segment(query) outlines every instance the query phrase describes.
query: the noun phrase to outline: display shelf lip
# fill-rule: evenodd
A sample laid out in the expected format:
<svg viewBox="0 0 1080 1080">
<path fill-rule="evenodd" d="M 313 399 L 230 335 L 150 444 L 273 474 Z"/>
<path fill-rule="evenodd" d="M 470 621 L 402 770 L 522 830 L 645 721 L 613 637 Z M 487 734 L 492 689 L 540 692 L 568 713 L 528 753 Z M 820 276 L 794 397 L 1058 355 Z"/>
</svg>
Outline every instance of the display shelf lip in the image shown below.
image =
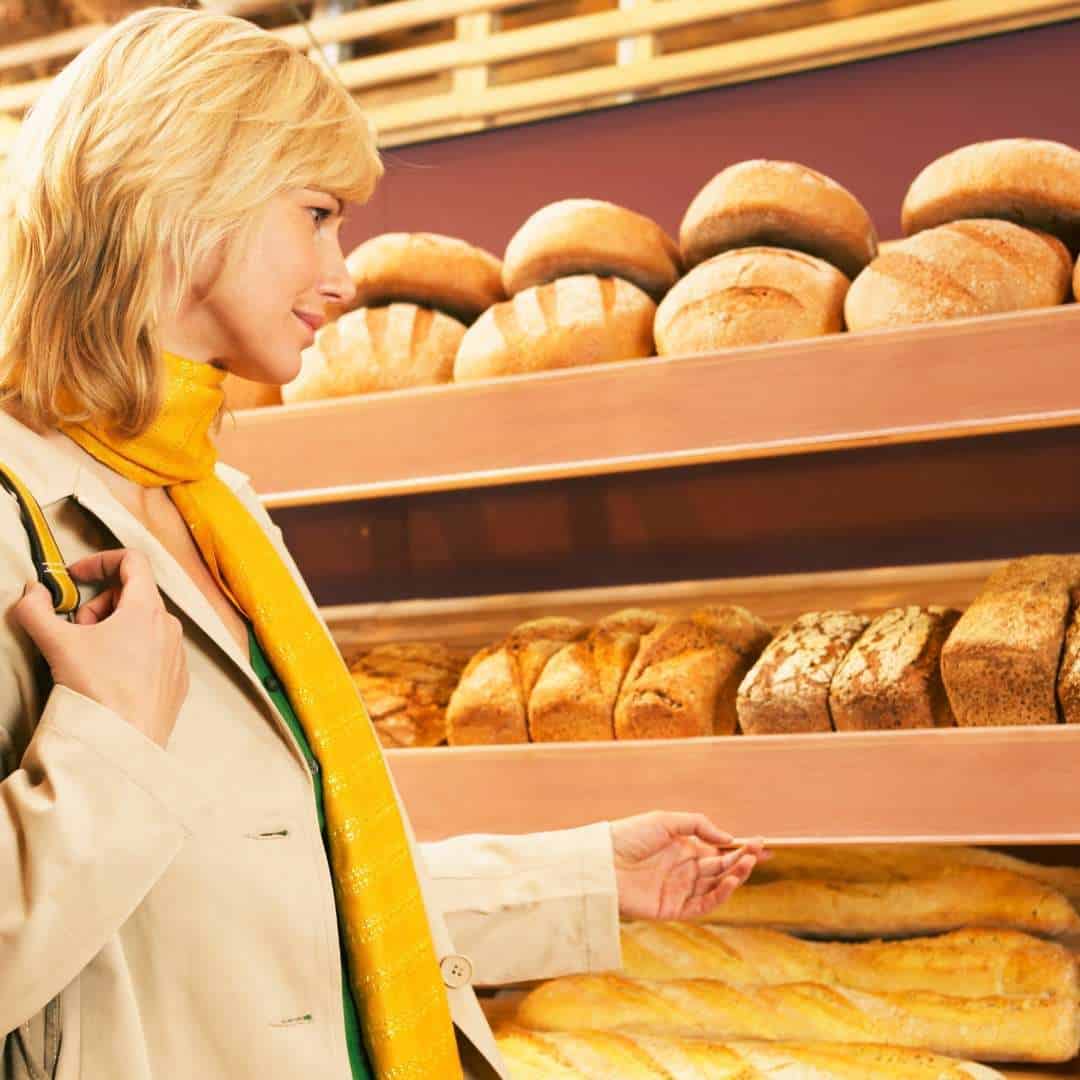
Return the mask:
<svg viewBox="0 0 1080 1080">
<path fill-rule="evenodd" d="M 324 401 L 239 411 L 220 437 L 224 458 L 251 475 L 268 508 L 301 506 L 593 476 L 1080 425 L 1080 397 L 1072 402 L 1055 380 L 1069 351 L 1080 353 L 1073 331 L 1080 328 L 1080 304 L 923 325 L 865 331 L 677 357 L 657 357 Z M 510 436 L 527 418 L 535 436 L 522 448 Z M 306 439 L 309 452 L 299 461 L 284 448 Z M 729 384 L 733 401 L 716 400 L 716 424 L 702 402 L 720 399 Z M 614 403 L 609 413 L 587 412 L 590 399 Z M 415 439 L 415 430 L 435 433 L 430 439 Z M 820 393 L 809 410 L 806 394 Z M 1015 355 L 1023 348 L 1027 359 L 1022 366 Z M 925 392 L 911 385 L 925 378 Z"/>
</svg>

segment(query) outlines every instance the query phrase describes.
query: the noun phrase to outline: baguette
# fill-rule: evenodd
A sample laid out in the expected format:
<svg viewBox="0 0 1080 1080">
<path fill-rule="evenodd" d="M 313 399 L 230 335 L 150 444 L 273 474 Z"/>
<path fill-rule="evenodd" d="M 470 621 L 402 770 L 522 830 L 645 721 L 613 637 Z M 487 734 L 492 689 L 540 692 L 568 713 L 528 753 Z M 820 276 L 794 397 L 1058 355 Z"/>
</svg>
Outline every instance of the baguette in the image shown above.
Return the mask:
<svg viewBox="0 0 1080 1080">
<path fill-rule="evenodd" d="M 856 882 L 821 879 L 780 880 L 743 886 L 702 921 L 731 926 L 760 926 L 811 936 L 851 938 L 898 937 L 943 932 L 970 926 L 1016 930 L 1052 937 L 1080 932 L 1080 918 L 1066 897 L 1045 885 L 1009 871 L 977 867 L 955 867 L 921 878 L 881 882 Z"/>
<path fill-rule="evenodd" d="M 988 1066 L 956 1060 L 921 1050 L 867 1044 L 724 1042 L 590 1031 L 541 1032 L 509 1027 L 497 1033 L 498 1046 L 514 1080 L 872 1080 L 1002 1080 L 1002 1073 Z"/>
<path fill-rule="evenodd" d="M 744 734 L 782 734 L 830 731 L 833 726 L 829 710 L 829 690 L 835 671 L 871 621 L 866 617 L 849 611 L 809 612 L 796 619 L 771 642 L 739 687 L 737 701 L 739 725 Z"/>
<path fill-rule="evenodd" d="M 735 693 L 740 681 L 771 637 L 767 626 L 743 607 L 705 607 L 685 617 L 664 622 L 643 638 L 636 656 L 626 676 L 616 704 L 614 719 L 615 734 L 617 739 L 686 737 L 733 734 L 736 726 Z"/>
<path fill-rule="evenodd" d="M 624 974 L 636 978 L 658 980 L 701 978 L 719 979 L 737 986 L 776 985 L 794 982 L 813 982 L 871 992 L 930 990 L 959 997 L 1005 996 L 1055 993 L 1080 999 L 1080 984 L 1073 955 L 1066 947 L 1019 932 L 967 929 L 936 936 L 885 942 L 842 943 L 806 941 L 769 929 L 720 927 L 676 922 L 633 922 L 620 927 Z"/>
<path fill-rule="evenodd" d="M 516 1012 L 515 1022 L 526 1029 L 546 1031 L 593 1030 L 672 1037 L 851 1043 L 881 1042 L 979 1060 L 1054 1063 L 1070 1060 L 1080 1048 L 1080 1021 L 1075 997 L 1053 995 L 961 998 L 925 991 L 867 993 L 808 982 L 740 989 L 718 980 L 648 981 L 612 974 L 567 976 L 545 983 L 526 996 Z"/>
<path fill-rule="evenodd" d="M 536 683 L 528 702 L 528 725 L 531 741 L 614 740 L 614 711 L 620 688 L 638 649 L 641 638 L 665 619 L 660 614 L 639 610 L 628 610 L 616 613 L 600 621 L 585 638 L 566 645 L 550 659 Z"/>
<path fill-rule="evenodd" d="M 549 616 L 519 625 L 503 642 L 480 650 L 468 663 L 447 707 L 448 742 L 452 745 L 519 743 L 528 742 L 527 705 L 529 697 L 547 662 L 565 644 L 583 637 L 588 628 L 576 619 Z"/>
<path fill-rule="evenodd" d="M 1080 582 L 1080 557 L 1047 555 L 1014 560 L 993 574 L 980 594 L 958 621 L 941 653 L 942 678 L 958 725 L 986 725 L 1057 724 L 1056 684 L 1070 604 L 1070 590 Z"/>
<path fill-rule="evenodd" d="M 911 607 L 891 609 L 874 620 L 837 667 L 829 691 L 829 710 L 836 730 L 866 730 L 954 726 L 955 722 L 940 676 L 940 652 L 959 615 L 959 611 L 938 607 Z"/>
</svg>

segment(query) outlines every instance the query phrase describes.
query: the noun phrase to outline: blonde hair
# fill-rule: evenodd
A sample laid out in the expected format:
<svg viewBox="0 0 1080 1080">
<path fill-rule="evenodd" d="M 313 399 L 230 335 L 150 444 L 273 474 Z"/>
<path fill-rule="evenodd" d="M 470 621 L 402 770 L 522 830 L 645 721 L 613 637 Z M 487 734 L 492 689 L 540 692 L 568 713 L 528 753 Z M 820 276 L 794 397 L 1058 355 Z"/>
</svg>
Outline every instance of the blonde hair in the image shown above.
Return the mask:
<svg viewBox="0 0 1080 1080">
<path fill-rule="evenodd" d="M 311 186 L 351 202 L 366 202 L 382 173 L 371 126 L 341 82 L 301 52 L 245 20 L 204 12 L 157 7 L 135 13 L 102 35 L 58 75 L 29 113 L 11 154 L 14 200 L 0 263 L 0 402 L 14 403 L 33 422 L 47 426 L 93 419 L 131 437 L 142 432 L 158 412 L 161 394 L 159 322 L 169 266 L 175 269 L 175 300 L 186 295 L 197 267 L 224 241 L 230 258 L 242 247 L 260 208 L 279 191 Z"/>
</svg>

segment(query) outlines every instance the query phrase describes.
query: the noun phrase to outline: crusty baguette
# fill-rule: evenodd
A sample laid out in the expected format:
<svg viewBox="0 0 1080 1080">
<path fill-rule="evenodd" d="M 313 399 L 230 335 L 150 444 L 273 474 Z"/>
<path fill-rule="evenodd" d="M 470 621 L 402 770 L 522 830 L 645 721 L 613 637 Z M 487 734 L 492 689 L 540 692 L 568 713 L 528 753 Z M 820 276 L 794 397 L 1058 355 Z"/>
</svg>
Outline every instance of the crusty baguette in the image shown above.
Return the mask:
<svg viewBox="0 0 1080 1080">
<path fill-rule="evenodd" d="M 687 269 L 721 252 L 737 248 L 761 245 L 791 248 L 825 259 L 851 278 L 876 255 L 877 233 L 866 210 L 850 192 L 828 177 L 805 166 L 792 162 L 755 159 L 732 165 L 715 176 L 693 199 L 680 226 L 680 244 Z"/>
<path fill-rule="evenodd" d="M 566 645 L 551 658 L 536 683 L 528 702 L 529 735 L 532 741 L 614 740 L 614 709 L 626 674 L 637 652 L 642 635 L 649 632 L 665 619 L 661 614 L 639 610 L 628 610 L 615 613 L 599 622 L 585 638 Z"/>
<path fill-rule="evenodd" d="M 738 689 L 737 708 L 740 729 L 746 734 L 781 734 L 830 731 L 833 726 L 829 711 L 829 689 L 836 669 L 869 624 L 868 617 L 848 611 L 809 612 L 797 618 L 770 643 Z"/>
<path fill-rule="evenodd" d="M 725 1042 L 591 1031 L 544 1032 L 508 1027 L 497 1033 L 498 1046 L 514 1080 L 1001 1080 L 1003 1074 L 988 1066 L 956 1060 L 922 1050 L 868 1044 Z"/>
<path fill-rule="evenodd" d="M 866 730 L 955 726 L 955 722 L 940 675 L 940 652 L 960 613 L 948 608 L 908 606 L 889 610 L 876 618 L 861 636 L 836 669 L 829 691 L 829 710 L 836 730 Z"/>
<path fill-rule="evenodd" d="M 778 248 L 754 247 L 725 252 L 699 265 L 674 286 L 658 307 L 653 330 L 659 355 L 675 355 L 806 338 L 843 330 L 843 304 L 850 282 L 844 274 L 825 261 L 803 253 Z"/>
<path fill-rule="evenodd" d="M 283 402 L 292 403 L 444 383 L 451 381 L 455 356 L 466 328 L 450 316 L 412 304 L 395 303 L 386 307 L 358 308 L 318 330 L 314 344 L 303 352 L 301 370 L 295 379 L 281 389 Z"/>
<path fill-rule="evenodd" d="M 1056 234 L 1075 252 L 1080 245 L 1080 151 L 1062 143 L 1046 140 L 1010 138 L 972 144 L 955 150 L 927 165 L 913 181 L 904 199 L 901 215 L 903 232 L 908 235 L 958 219 L 988 217 L 1001 218 Z"/>
<path fill-rule="evenodd" d="M 585 635 L 588 627 L 574 618 L 548 617 L 521 624 L 504 641 L 480 650 L 468 663 L 447 707 L 448 742 L 452 745 L 463 745 L 528 742 L 527 701 L 548 660 L 564 645 Z"/>
<path fill-rule="evenodd" d="M 744 885 L 703 921 L 732 926 L 761 926 L 804 935 L 842 938 L 899 937 L 948 931 L 970 926 L 1018 930 L 1052 937 L 1080 932 L 1080 918 L 1066 897 L 1045 885 L 1009 871 L 977 867 L 955 867 L 921 878 L 879 882 L 856 882 L 821 879 L 791 879 Z"/>
<path fill-rule="evenodd" d="M 987 584 L 957 623 L 940 655 L 943 679 L 958 725 L 1057 724 L 1056 684 L 1070 604 L 1070 590 L 1080 582 L 1080 557 L 1046 555 L 1014 560 L 990 576 Z"/>
<path fill-rule="evenodd" d="M 652 329 L 656 306 L 649 296 L 632 284 L 619 278 L 580 275 L 560 279 L 516 293 L 512 300 L 490 307 L 464 334 L 454 365 L 454 380 L 463 381 L 648 357 L 654 354 Z"/>
<path fill-rule="evenodd" d="M 526 289 L 558 278 L 583 274 L 617 277 L 632 283 L 658 301 L 678 279 L 681 269 L 679 248 L 657 223 L 643 215 L 608 202 L 592 199 L 563 199 L 533 213 L 511 238 L 505 252 L 502 271 L 505 290 L 511 296 Z"/>
<path fill-rule="evenodd" d="M 813 982 L 871 992 L 885 991 L 928 990 L 960 997 L 1054 993 L 1080 998 L 1076 960 L 1066 947 L 1015 931 L 967 929 L 932 937 L 853 943 L 808 941 L 765 928 L 737 928 L 677 922 L 644 921 L 625 924 L 620 928 L 624 975 L 655 980 L 710 978 L 741 986 L 772 985 L 795 982 Z"/>
<path fill-rule="evenodd" d="M 736 726 L 735 695 L 739 683 L 771 636 L 767 626 L 743 607 L 704 607 L 683 618 L 665 621 L 642 639 L 637 654 L 626 676 L 616 704 L 614 720 L 616 739 L 685 737 L 733 734 Z"/>
<path fill-rule="evenodd" d="M 1065 244 L 1051 235 L 1000 220 L 972 219 L 942 225 L 911 237 L 893 246 L 863 270 L 848 289 L 844 309 L 848 329 L 857 331 L 909 325 L 1058 305 L 1068 297 L 1071 264 Z"/>
<path fill-rule="evenodd" d="M 776 986 L 736 987 L 718 980 L 649 981 L 613 974 L 592 974 L 555 979 L 533 990 L 519 1005 L 514 1022 L 531 1030 L 563 1031 L 585 1029 L 673 1037 L 853 1043 L 880 1042 L 987 1061 L 1064 1062 L 1080 1050 L 1080 1018 L 1075 997 L 1052 995 L 963 998 L 923 991 L 868 993 L 807 982 Z"/>
<path fill-rule="evenodd" d="M 501 280 L 501 261 L 490 253 L 456 238 L 432 233 L 388 233 L 372 237 L 349 253 L 346 265 L 356 289 L 352 307 L 379 306 L 397 302 L 407 302 L 440 310 L 466 324 L 471 323 L 483 310 L 506 299 Z"/>
</svg>

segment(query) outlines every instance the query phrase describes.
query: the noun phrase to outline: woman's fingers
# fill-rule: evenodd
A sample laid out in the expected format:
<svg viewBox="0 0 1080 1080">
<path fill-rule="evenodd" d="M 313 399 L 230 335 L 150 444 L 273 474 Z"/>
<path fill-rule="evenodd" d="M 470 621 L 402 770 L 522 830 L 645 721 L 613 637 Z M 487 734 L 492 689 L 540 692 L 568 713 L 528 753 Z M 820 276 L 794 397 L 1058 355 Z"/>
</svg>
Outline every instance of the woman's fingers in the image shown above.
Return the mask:
<svg viewBox="0 0 1080 1080">
<path fill-rule="evenodd" d="M 682 836 L 695 836 L 717 846 L 728 846 L 733 842 L 732 834 L 718 828 L 709 818 L 702 814 L 694 813 L 666 812 L 663 815 L 664 824 L 673 835 Z"/>
<path fill-rule="evenodd" d="M 78 610 L 75 619 L 76 624 L 83 626 L 95 625 L 108 617 L 115 611 L 121 590 L 114 588 L 108 588 L 91 600 L 82 604 Z"/>
<path fill-rule="evenodd" d="M 76 581 L 86 584 L 97 584 L 118 581 L 120 586 L 113 610 L 132 603 L 145 607 L 158 607 L 163 606 L 149 561 L 142 552 L 131 549 L 113 549 L 86 557 L 71 564 L 68 568 L 70 574 Z"/>
</svg>

